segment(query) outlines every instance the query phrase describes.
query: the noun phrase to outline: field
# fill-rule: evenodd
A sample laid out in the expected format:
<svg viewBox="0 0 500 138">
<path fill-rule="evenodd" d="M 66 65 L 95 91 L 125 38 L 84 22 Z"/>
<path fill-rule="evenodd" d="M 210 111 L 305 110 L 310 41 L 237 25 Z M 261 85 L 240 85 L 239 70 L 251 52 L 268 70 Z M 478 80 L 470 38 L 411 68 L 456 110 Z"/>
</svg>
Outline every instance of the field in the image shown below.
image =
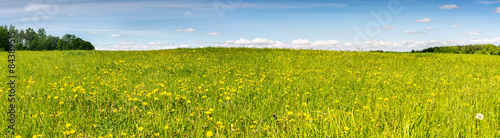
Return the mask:
<svg viewBox="0 0 500 138">
<path fill-rule="evenodd" d="M 16 67 L 18 76 L 16 134 L 25 137 L 177 137 L 448 137 L 500 137 L 500 56 L 490 55 L 470 55 L 423 53 L 390 53 L 276 49 L 230 48 L 202 48 L 153 51 L 21 51 L 16 53 Z M 7 52 L 2 52 L 0 56 L 4 58 L 0 64 L 2 80 L 0 115 L 0 137 L 14 137 L 7 125 L 8 97 L 8 85 Z M 484 119 L 480 120 L 475 118 L 478 113 L 484 114 Z"/>
</svg>

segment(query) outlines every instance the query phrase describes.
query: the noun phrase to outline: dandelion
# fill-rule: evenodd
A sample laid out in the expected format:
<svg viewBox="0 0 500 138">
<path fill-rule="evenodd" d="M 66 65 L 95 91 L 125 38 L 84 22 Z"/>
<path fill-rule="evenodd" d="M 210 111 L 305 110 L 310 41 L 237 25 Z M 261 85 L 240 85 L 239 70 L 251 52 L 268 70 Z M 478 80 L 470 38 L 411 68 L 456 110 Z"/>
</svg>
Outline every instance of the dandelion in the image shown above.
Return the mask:
<svg viewBox="0 0 500 138">
<path fill-rule="evenodd" d="M 477 119 L 482 120 L 484 119 L 484 115 L 480 113 L 479 112 L 476 116 Z"/>
<path fill-rule="evenodd" d="M 160 133 L 154 133 L 155 136 L 158 137 L 160 136 Z"/>
<path fill-rule="evenodd" d="M 304 102 L 301 104 L 305 107 L 307 107 L 309 105 L 305 102 Z"/>
<path fill-rule="evenodd" d="M 73 134 L 77 131 L 75 130 L 71 130 L 70 133 Z"/>
<path fill-rule="evenodd" d="M 163 128 L 168 129 L 170 127 L 167 125 Z"/>
<path fill-rule="evenodd" d="M 187 100 L 186 103 L 188 103 L 188 104 L 192 102 L 189 100 Z"/>
<path fill-rule="evenodd" d="M 72 124 L 68 123 L 64 126 L 68 128 L 72 126 L 70 125 Z"/>
<path fill-rule="evenodd" d="M 211 131 L 207 131 L 205 135 L 207 137 L 212 137 L 213 136 L 213 132 Z"/>
<path fill-rule="evenodd" d="M 16 138 L 23 138 L 19 135 L 18 135 L 16 136 L 14 137 Z"/>
<path fill-rule="evenodd" d="M 139 127 L 138 130 L 141 131 L 145 128 L 142 127 Z"/>
<path fill-rule="evenodd" d="M 58 96 L 54 96 L 53 99 L 57 100 L 59 97 Z M 49 99 L 50 99 L 50 98 L 49 97 Z"/>
<path fill-rule="evenodd" d="M 227 97 L 224 99 L 229 100 L 231 99 L 231 97 Z"/>
<path fill-rule="evenodd" d="M 350 130 L 350 128 L 346 126 L 344 128 L 345 132 L 346 131 Z"/>
</svg>

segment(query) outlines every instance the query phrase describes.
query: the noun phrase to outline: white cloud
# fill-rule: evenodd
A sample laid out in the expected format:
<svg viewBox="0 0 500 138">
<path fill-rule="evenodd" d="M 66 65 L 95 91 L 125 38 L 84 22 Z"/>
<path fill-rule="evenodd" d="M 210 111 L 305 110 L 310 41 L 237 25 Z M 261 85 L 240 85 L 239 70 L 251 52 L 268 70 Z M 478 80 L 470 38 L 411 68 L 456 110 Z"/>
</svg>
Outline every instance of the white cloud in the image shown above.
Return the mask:
<svg viewBox="0 0 500 138">
<path fill-rule="evenodd" d="M 20 19 L 20 21 L 35 21 L 43 19 L 50 19 L 55 17 L 51 16 L 39 16 L 37 17 L 28 17 Z"/>
<path fill-rule="evenodd" d="M 402 33 L 407 34 L 424 34 L 424 32 L 416 31 L 405 31 Z"/>
<path fill-rule="evenodd" d="M 457 8 L 458 8 L 458 6 L 454 4 L 449 4 L 451 5 L 447 5 L 439 6 L 439 9 L 444 10 L 452 9 Z"/>
<path fill-rule="evenodd" d="M 391 26 L 390 26 L 386 25 L 388 26 L 382 27 L 382 29 L 391 30 L 395 30 L 397 29 Z"/>
<path fill-rule="evenodd" d="M 192 13 L 188 11 L 189 12 L 184 13 L 184 15 L 192 15 Z"/>
<path fill-rule="evenodd" d="M 176 29 L 177 32 L 193 32 L 196 30 L 192 28 L 190 28 L 185 30 L 180 29 Z"/>
<path fill-rule="evenodd" d="M 132 41 L 126 40 L 123 41 L 118 43 L 118 45 L 123 45 L 121 46 L 126 45 L 139 45 L 135 42 L 138 42 L 136 40 Z"/>
<path fill-rule="evenodd" d="M 32 3 L 28 4 L 28 5 L 24 7 L 24 11 L 26 12 L 37 11 L 42 9 L 46 9 L 50 7 L 51 7 L 51 5 L 43 4 L 39 4 Z"/>
<path fill-rule="evenodd" d="M 299 39 L 291 41 L 291 44 L 294 45 L 309 45 L 310 43 L 311 42 L 307 39 Z"/>
<path fill-rule="evenodd" d="M 418 22 L 423 22 L 426 23 L 434 21 L 433 20 L 429 18 L 425 18 L 423 19 L 419 19 L 415 21 Z"/>
<path fill-rule="evenodd" d="M 435 30 L 437 29 L 432 27 L 428 26 L 430 27 L 426 27 L 426 30 Z"/>
<path fill-rule="evenodd" d="M 308 39 L 297 39 L 287 43 L 285 43 L 264 38 L 256 38 L 252 40 L 240 39 L 235 41 L 231 40 L 221 43 L 216 44 L 215 46 L 222 47 L 243 47 L 266 48 L 282 48 L 305 49 L 313 49 L 336 50 L 358 50 L 360 49 L 364 51 L 374 50 L 395 51 L 411 51 L 412 49 L 419 50 L 430 47 L 441 46 L 466 45 L 469 44 L 493 44 L 497 45 L 500 44 L 500 37 L 493 37 L 495 38 L 476 39 L 472 39 L 465 41 L 441 41 L 437 40 L 423 41 L 398 41 L 372 40 L 359 43 L 347 42 L 339 42 L 335 40 L 330 40 L 326 41 L 320 40 L 311 43 Z M 160 47 L 139 45 L 134 41 L 123 41 L 115 45 L 109 44 L 96 44 L 98 50 L 151 50 L 164 49 L 187 48 L 191 47 L 187 44 L 173 45 L 166 47 Z M 196 42 L 205 43 L 201 41 Z"/>
<path fill-rule="evenodd" d="M 93 32 L 89 32 L 89 34 L 100 34 L 100 32 L 99 31 L 95 31 Z"/>
<path fill-rule="evenodd" d="M 272 44 L 276 43 L 272 40 L 271 40 L 264 38 L 256 38 L 252 40 L 251 43 L 254 44 L 262 45 L 263 44 Z"/>
<path fill-rule="evenodd" d="M 151 42 L 147 43 L 147 45 L 168 45 L 171 43 L 167 42 Z"/>
<path fill-rule="evenodd" d="M 212 33 L 208 33 L 206 34 L 212 36 L 215 35 L 220 35 L 220 33 L 216 32 L 210 32 Z"/>
<path fill-rule="evenodd" d="M 476 3 L 485 4 L 491 4 L 500 3 L 500 0 L 498 1 L 482 1 Z"/>
<path fill-rule="evenodd" d="M 112 34 L 111 37 L 123 37 L 125 35 Z"/>
<path fill-rule="evenodd" d="M 341 43 L 335 40 L 325 41 L 319 40 L 314 42 L 310 45 L 315 46 L 328 46 L 337 45 Z"/>
<path fill-rule="evenodd" d="M 177 47 L 179 48 L 189 48 L 189 45 L 187 44 L 182 44 Z"/>
<path fill-rule="evenodd" d="M 463 28 L 463 26 L 459 25 L 452 25 L 452 28 Z"/>
<path fill-rule="evenodd" d="M 480 35 L 481 32 L 479 31 L 475 31 L 471 32 L 464 33 L 461 35 Z"/>
<path fill-rule="evenodd" d="M 238 44 L 243 45 L 251 44 L 251 41 L 250 40 L 242 39 L 238 39 L 240 40 L 236 40 L 234 43 L 234 44 Z"/>
<path fill-rule="evenodd" d="M 500 13 L 500 7 L 497 7 L 496 9 L 496 13 Z"/>
</svg>

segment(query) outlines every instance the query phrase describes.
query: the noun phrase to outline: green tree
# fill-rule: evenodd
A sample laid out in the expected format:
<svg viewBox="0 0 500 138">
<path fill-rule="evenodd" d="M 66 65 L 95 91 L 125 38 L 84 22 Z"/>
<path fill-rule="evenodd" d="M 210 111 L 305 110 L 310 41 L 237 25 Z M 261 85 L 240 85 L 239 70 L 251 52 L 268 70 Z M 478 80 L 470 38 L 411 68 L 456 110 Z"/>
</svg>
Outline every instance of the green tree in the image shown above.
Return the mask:
<svg viewBox="0 0 500 138">
<path fill-rule="evenodd" d="M 9 36 L 8 31 L 6 26 L 0 26 L 0 48 L 3 50 L 8 50 L 9 48 L 9 44 L 8 40 Z"/>
</svg>

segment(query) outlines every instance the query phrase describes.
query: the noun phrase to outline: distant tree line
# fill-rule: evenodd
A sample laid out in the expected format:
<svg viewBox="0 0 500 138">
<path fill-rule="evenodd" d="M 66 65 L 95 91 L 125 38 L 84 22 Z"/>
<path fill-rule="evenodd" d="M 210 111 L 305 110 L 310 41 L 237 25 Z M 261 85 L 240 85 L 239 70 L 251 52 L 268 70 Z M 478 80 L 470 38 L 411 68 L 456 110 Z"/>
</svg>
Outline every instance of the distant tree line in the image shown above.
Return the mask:
<svg viewBox="0 0 500 138">
<path fill-rule="evenodd" d="M 95 47 L 89 42 L 75 36 L 71 34 L 65 34 L 61 39 L 57 36 L 47 35 L 44 29 L 42 27 L 36 31 L 34 29 L 30 28 L 23 30 L 18 30 L 12 25 L 8 26 L 4 25 L 5 26 L 0 26 L 0 50 L 5 51 L 3 50 L 8 50 L 9 46 L 8 38 L 10 37 L 8 33 L 15 33 L 14 38 L 14 44 L 17 50 L 30 50 L 34 51 L 51 50 L 95 50 Z"/>
<path fill-rule="evenodd" d="M 420 51 L 412 50 L 412 53 L 421 53 L 430 52 L 447 53 L 466 54 L 477 54 L 496 55 L 500 55 L 500 46 L 496 46 L 492 44 L 475 44 L 473 45 L 464 45 L 450 46 L 436 47 L 432 47 L 424 49 Z"/>
</svg>

